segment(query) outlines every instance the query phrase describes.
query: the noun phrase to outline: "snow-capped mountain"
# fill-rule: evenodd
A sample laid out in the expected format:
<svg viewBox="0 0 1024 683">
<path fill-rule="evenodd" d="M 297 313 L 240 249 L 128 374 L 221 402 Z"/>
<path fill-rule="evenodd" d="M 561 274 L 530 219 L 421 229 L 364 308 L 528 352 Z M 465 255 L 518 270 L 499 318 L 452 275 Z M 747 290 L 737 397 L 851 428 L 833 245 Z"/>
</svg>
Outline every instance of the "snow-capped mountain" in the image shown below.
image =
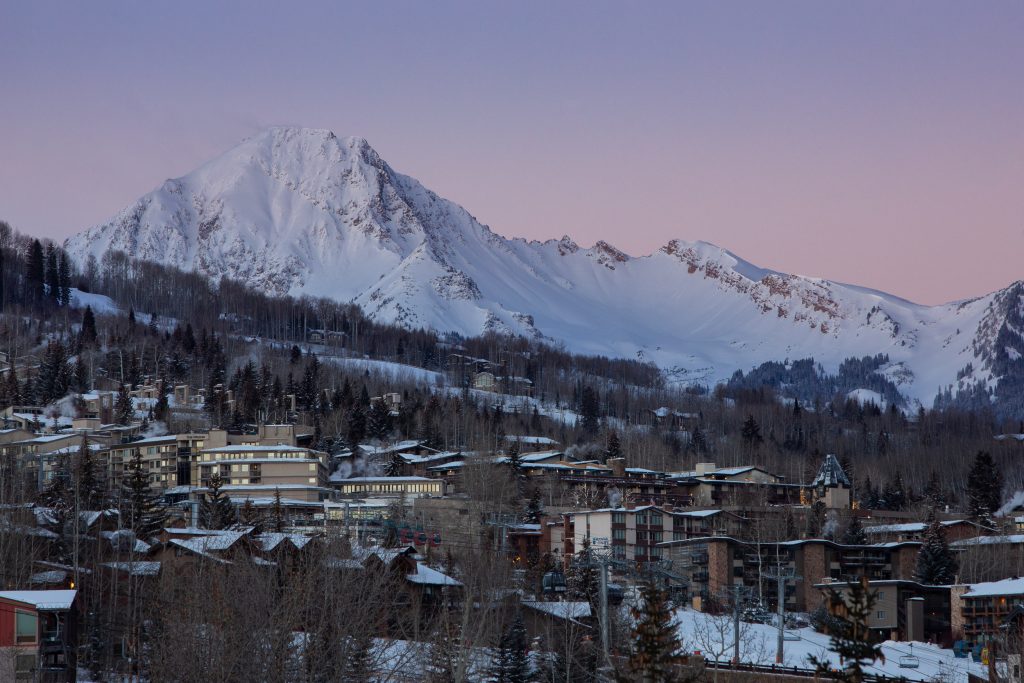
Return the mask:
<svg viewBox="0 0 1024 683">
<path fill-rule="evenodd" d="M 847 357 L 887 353 L 892 362 L 882 370 L 909 398 L 928 404 L 941 388 L 984 382 L 993 388 L 1008 364 L 1022 363 L 1024 326 L 1014 326 L 1024 315 L 1024 283 L 983 297 L 934 307 L 921 306 L 875 290 L 761 269 L 710 243 L 673 240 L 653 254 L 634 258 L 601 241 L 587 250 L 566 237 L 541 243 L 498 236 L 461 207 L 436 195 L 412 178 L 395 172 L 362 138 L 341 138 L 326 130 L 273 127 L 183 177 L 170 180 L 109 220 L 68 240 L 66 247 L 79 261 L 112 250 L 210 275 L 240 279 L 268 292 L 318 295 L 358 303 L 373 319 L 471 335 L 493 330 L 555 340 L 575 351 L 651 360 L 682 381 L 716 382 L 765 361 L 813 357 L 829 371 Z"/>
</svg>

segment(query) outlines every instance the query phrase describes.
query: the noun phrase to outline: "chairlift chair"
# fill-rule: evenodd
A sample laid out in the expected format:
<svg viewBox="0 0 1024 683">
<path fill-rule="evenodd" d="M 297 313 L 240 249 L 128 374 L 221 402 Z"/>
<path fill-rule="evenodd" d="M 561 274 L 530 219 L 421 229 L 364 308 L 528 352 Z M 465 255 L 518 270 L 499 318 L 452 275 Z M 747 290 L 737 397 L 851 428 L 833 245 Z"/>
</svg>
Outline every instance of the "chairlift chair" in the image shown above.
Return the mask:
<svg viewBox="0 0 1024 683">
<path fill-rule="evenodd" d="M 910 668 L 917 669 L 920 665 L 919 658 L 913 655 L 913 646 L 911 643 L 910 648 L 910 654 L 899 657 L 898 664 L 900 668 Z"/>
</svg>

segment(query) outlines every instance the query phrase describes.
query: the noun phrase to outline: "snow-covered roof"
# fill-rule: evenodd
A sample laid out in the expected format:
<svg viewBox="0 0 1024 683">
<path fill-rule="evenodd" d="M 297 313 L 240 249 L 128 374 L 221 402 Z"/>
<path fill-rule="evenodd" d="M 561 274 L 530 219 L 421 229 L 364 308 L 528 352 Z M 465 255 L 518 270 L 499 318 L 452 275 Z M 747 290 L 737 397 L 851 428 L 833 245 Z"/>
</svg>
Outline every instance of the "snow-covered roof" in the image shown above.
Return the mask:
<svg viewBox="0 0 1024 683">
<path fill-rule="evenodd" d="M 205 454 L 214 454 L 251 453 L 274 453 L 279 452 L 302 453 L 316 453 L 310 449 L 287 445 L 232 445 L 228 446 L 204 449 L 201 452 Z"/>
<path fill-rule="evenodd" d="M 417 564 L 416 572 L 407 575 L 406 579 L 413 583 L 427 585 L 454 586 L 461 586 L 462 584 L 456 580 L 440 572 L 422 564 Z"/>
<path fill-rule="evenodd" d="M 922 532 L 927 528 L 928 524 L 924 522 L 913 522 L 907 523 L 871 526 L 863 529 L 865 533 L 871 534 L 890 533 L 905 533 Z M 964 520 L 947 520 L 939 522 L 943 526 L 950 526 L 967 522 Z"/>
<path fill-rule="evenodd" d="M 161 562 L 157 561 L 138 561 L 134 562 L 112 562 L 102 563 L 101 566 L 118 571 L 122 571 L 134 576 L 155 576 L 159 575 L 161 567 Z"/>
<path fill-rule="evenodd" d="M 4 599 L 31 605 L 38 610 L 66 610 L 71 608 L 77 594 L 77 590 L 24 590 L 22 591 L 6 591 L 0 592 L 0 599 Z"/>
<path fill-rule="evenodd" d="M 549 437 L 537 436 L 526 436 L 508 435 L 504 438 L 508 441 L 519 442 L 519 443 L 541 445 L 558 445 L 559 442 Z"/>
<path fill-rule="evenodd" d="M 338 483 L 403 483 L 426 482 L 438 482 L 439 480 L 425 477 L 413 476 L 383 477 L 368 477 L 334 478 L 337 476 L 332 474 L 331 481 Z"/>
<path fill-rule="evenodd" d="M 254 537 L 254 539 L 260 543 L 264 552 L 270 552 L 279 547 L 282 542 L 287 541 L 299 550 L 305 547 L 313 538 L 302 534 L 290 533 L 267 532 Z"/>
<path fill-rule="evenodd" d="M 121 447 L 127 447 L 142 446 L 156 444 L 171 443 L 176 442 L 177 438 L 176 435 L 170 434 L 169 435 L 153 436 L 125 443 L 118 445 Z"/>
<path fill-rule="evenodd" d="M 812 482 L 812 486 L 818 486 L 831 487 L 842 486 L 851 487 L 850 481 L 834 454 L 827 454 L 816 477 Z"/>
<path fill-rule="evenodd" d="M 520 604 L 536 610 L 562 619 L 573 620 L 590 617 L 591 615 L 591 607 L 589 603 L 585 601 L 567 601 L 559 602 L 537 601 L 524 601 Z"/>
<path fill-rule="evenodd" d="M 1024 578 L 1009 578 L 998 581 L 971 584 L 968 591 L 963 594 L 963 597 L 978 597 L 1012 595 L 1024 595 Z"/>
<path fill-rule="evenodd" d="M 980 545 L 989 545 L 1012 544 L 1010 545 L 1024 544 L 1024 534 L 1007 534 L 1009 535 L 985 536 L 981 536 L 954 541 L 949 545 L 952 547 L 964 547 Z"/>
<path fill-rule="evenodd" d="M 722 511 L 718 509 L 708 509 L 710 510 L 687 511 L 674 513 L 675 516 L 692 517 L 702 518 L 716 515 L 721 513 Z"/>
</svg>

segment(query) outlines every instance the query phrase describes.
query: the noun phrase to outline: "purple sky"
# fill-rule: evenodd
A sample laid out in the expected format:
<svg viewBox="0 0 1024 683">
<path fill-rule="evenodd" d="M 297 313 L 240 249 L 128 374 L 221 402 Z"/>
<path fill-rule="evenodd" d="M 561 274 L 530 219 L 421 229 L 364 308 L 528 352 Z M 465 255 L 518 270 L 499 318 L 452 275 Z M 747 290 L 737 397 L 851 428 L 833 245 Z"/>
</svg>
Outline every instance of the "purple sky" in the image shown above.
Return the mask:
<svg viewBox="0 0 1024 683">
<path fill-rule="evenodd" d="M 979 295 L 1024 276 L 1024 2 L 836 2 L 496 3 L 386 2 L 339 8 L 339 3 L 51 2 L 0 2 L 0 215 L 25 232 L 60 238 L 101 221 L 168 178 L 183 174 L 264 126 L 282 123 L 328 128 L 341 135 L 363 135 L 396 168 L 462 205 L 500 234 L 544 239 L 568 233 L 585 245 L 602 238 L 632 254 L 649 253 L 674 237 L 712 241 L 761 266 L 877 287 L 927 304 Z"/>
</svg>

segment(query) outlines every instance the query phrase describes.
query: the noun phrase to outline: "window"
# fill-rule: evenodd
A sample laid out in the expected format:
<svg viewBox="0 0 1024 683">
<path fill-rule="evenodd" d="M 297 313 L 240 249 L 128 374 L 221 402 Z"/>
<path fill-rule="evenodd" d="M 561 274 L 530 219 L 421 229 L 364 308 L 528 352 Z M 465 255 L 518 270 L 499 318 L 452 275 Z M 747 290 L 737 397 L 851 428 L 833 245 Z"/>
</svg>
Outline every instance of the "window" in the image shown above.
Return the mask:
<svg viewBox="0 0 1024 683">
<path fill-rule="evenodd" d="M 16 644 L 33 643 L 37 641 L 38 625 L 38 618 L 36 614 L 27 612 L 16 611 Z"/>
<path fill-rule="evenodd" d="M 645 512 L 638 512 L 635 517 L 635 525 L 647 525 L 647 516 Z"/>
<path fill-rule="evenodd" d="M 877 611 L 876 614 L 876 618 L 881 620 L 886 618 L 886 612 L 884 611 Z"/>
<path fill-rule="evenodd" d="M 663 531 L 655 531 L 650 533 L 650 538 L 652 542 L 659 543 L 663 541 Z"/>
<path fill-rule="evenodd" d="M 625 513 L 621 512 L 615 512 L 612 516 L 612 524 L 625 524 Z"/>
<path fill-rule="evenodd" d="M 226 464 L 221 464 L 219 467 L 220 476 L 223 478 L 230 478 L 230 465 Z"/>
<path fill-rule="evenodd" d="M 660 513 L 656 512 L 652 512 L 650 515 L 650 520 L 649 524 L 652 526 L 661 526 L 663 523 L 663 517 Z"/>
<path fill-rule="evenodd" d="M 636 543 L 646 543 L 647 539 L 647 532 L 636 532 Z"/>
<path fill-rule="evenodd" d="M 612 536 L 613 540 L 625 540 L 625 529 L 618 528 L 613 530 Z"/>
</svg>

